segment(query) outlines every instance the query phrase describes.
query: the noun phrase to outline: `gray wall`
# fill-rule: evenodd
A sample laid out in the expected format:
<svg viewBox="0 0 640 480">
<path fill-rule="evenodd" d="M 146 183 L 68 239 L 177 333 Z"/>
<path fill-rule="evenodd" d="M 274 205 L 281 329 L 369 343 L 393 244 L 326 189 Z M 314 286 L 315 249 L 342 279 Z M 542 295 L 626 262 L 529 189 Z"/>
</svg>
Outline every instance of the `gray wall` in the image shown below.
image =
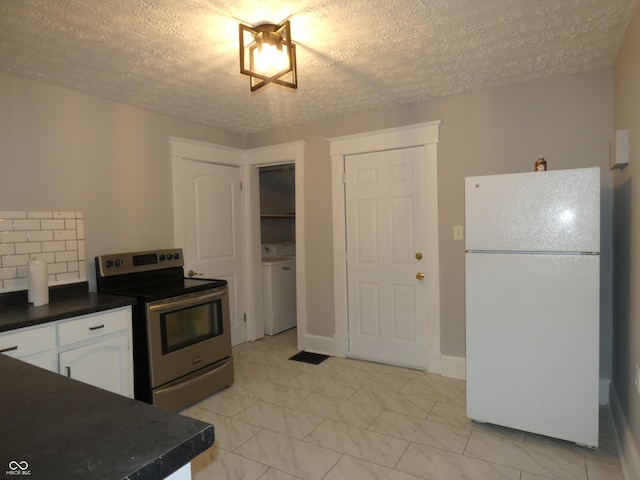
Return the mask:
<svg viewBox="0 0 640 480">
<path fill-rule="evenodd" d="M 304 126 L 267 131 L 244 138 L 78 93 L 0 73 L 0 210 L 79 210 L 84 212 L 88 260 L 98 253 L 165 247 L 173 245 L 170 157 L 167 136 L 174 136 L 237 147 L 255 147 L 297 140 L 306 141 L 304 190 L 307 263 L 307 311 L 308 333 L 330 337 L 334 334 L 331 234 L 331 173 L 327 138 L 433 120 L 443 120 L 439 153 L 440 268 L 441 274 L 441 343 L 443 354 L 458 356 L 465 355 L 464 269 L 463 242 L 453 241 L 452 226 L 464 224 L 463 178 L 470 175 L 531 171 L 538 155 L 545 155 L 551 169 L 602 165 L 605 192 L 603 222 L 603 254 L 602 377 L 610 376 L 611 336 L 610 266 L 611 196 L 612 179 L 608 169 L 608 143 L 613 123 L 613 72 L 608 70 L 485 90 L 386 110 L 367 112 Z"/>
<path fill-rule="evenodd" d="M 622 431 L 622 441 L 626 456 L 637 461 L 640 457 L 640 394 L 636 391 L 635 374 L 636 365 L 640 365 L 640 283 L 640 260 L 633 246 L 640 244 L 640 225 L 638 214 L 640 203 L 640 19 L 639 10 L 628 30 L 614 66 L 615 129 L 629 129 L 629 166 L 616 172 L 614 176 L 614 275 L 614 318 L 613 383 L 624 416 L 629 427 L 629 432 Z M 629 443 L 629 433 L 635 445 Z M 635 467 L 640 470 L 640 463 Z"/>
<path fill-rule="evenodd" d="M 262 132 L 249 137 L 248 148 L 301 139 L 306 140 L 305 161 L 305 191 L 307 271 L 314 273 L 307 278 L 308 304 L 308 331 L 313 334 L 331 336 L 334 331 L 332 312 L 333 298 L 333 279 L 331 241 L 331 186 L 328 138 L 360 132 L 442 119 L 438 159 L 441 313 L 441 347 L 444 355 L 465 356 L 464 242 L 453 241 L 453 225 L 464 225 L 464 176 L 527 171 L 532 171 L 539 154 L 546 158 L 550 169 L 560 169 L 601 166 L 603 187 L 602 244 L 602 327 L 601 376 L 609 379 L 611 370 L 611 218 L 612 176 L 608 170 L 609 140 L 613 123 L 613 95 L 612 72 L 607 70 L 480 91 L 417 104 L 370 112 L 306 126 Z"/>
<path fill-rule="evenodd" d="M 173 210 L 169 135 L 231 146 L 244 147 L 244 136 L 235 135 L 50 85 L 0 73 L 0 210 L 40 210 L 83 211 L 85 219 L 86 257 L 89 261 L 96 255 L 112 252 L 173 247 Z"/>
</svg>

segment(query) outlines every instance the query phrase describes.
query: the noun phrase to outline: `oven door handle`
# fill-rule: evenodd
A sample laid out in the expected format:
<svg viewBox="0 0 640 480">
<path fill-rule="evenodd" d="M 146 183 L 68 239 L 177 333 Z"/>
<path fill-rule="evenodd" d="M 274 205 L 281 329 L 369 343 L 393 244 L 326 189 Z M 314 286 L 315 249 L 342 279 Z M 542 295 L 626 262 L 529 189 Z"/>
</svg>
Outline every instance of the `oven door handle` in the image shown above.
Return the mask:
<svg viewBox="0 0 640 480">
<path fill-rule="evenodd" d="M 223 298 L 227 293 L 227 289 L 225 288 L 205 294 L 199 293 L 192 294 L 187 297 L 176 297 L 156 302 L 149 303 L 147 307 L 149 311 L 160 313 L 164 311 L 169 311 L 197 306 L 203 304 L 210 303 L 215 300 Z"/>
</svg>

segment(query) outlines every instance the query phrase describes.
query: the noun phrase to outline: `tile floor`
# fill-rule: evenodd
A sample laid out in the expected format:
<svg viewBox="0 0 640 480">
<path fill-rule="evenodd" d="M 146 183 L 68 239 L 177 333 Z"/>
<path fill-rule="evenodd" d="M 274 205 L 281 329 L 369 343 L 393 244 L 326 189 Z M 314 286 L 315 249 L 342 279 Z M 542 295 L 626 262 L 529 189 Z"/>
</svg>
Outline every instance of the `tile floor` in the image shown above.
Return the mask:
<svg viewBox="0 0 640 480">
<path fill-rule="evenodd" d="M 600 449 L 593 450 L 523 432 L 474 423 L 465 417 L 465 382 L 423 372 L 348 359 L 332 357 L 317 366 L 288 360 L 297 351 L 295 330 L 240 345 L 233 350 L 236 372 L 235 383 L 229 388 L 187 409 L 181 413 L 215 424 L 215 445 L 192 461 L 194 480 L 291 480 L 295 479 L 350 480 L 458 480 L 623 480 L 607 411 L 602 408 Z"/>
</svg>

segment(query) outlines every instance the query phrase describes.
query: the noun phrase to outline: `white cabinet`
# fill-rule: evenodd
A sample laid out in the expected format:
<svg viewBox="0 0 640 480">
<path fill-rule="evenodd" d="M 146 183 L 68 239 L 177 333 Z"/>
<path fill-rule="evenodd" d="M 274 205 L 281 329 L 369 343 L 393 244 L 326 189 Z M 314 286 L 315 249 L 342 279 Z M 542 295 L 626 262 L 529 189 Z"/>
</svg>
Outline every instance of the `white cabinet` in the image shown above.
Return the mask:
<svg viewBox="0 0 640 480">
<path fill-rule="evenodd" d="M 55 329 L 48 324 L 43 326 L 27 327 L 21 329 L 8 332 L 0 335 L 0 353 L 17 358 L 32 364 L 51 371 L 58 372 L 58 365 L 56 351 Z"/>
<path fill-rule="evenodd" d="M 32 327 L 27 327 L 0 334 L 0 352 L 40 367 L 128 397 L 133 399 L 133 371 L 131 307 L 128 306 L 70 318 Z"/>
<path fill-rule="evenodd" d="M 128 367 L 131 355 L 130 345 L 126 335 L 120 335 L 113 338 L 95 342 L 83 347 L 79 347 L 59 354 L 60 372 L 64 375 L 109 391 L 131 397 L 131 373 Z"/>
<path fill-rule="evenodd" d="M 60 373 L 67 376 L 109 391 L 133 398 L 133 373 L 131 331 L 131 311 L 129 306 L 75 318 L 57 323 Z"/>
</svg>

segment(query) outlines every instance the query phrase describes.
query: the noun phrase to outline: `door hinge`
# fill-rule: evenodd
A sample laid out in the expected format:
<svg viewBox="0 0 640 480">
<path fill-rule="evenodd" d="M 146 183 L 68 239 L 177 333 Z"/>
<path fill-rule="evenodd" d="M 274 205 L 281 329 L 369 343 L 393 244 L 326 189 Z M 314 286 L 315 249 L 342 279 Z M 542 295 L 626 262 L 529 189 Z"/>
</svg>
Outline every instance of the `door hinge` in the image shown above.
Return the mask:
<svg viewBox="0 0 640 480">
<path fill-rule="evenodd" d="M 347 177 L 346 172 L 342 172 L 342 183 L 345 184 L 347 183 Z"/>
<path fill-rule="evenodd" d="M 239 183 L 240 187 L 240 191 L 244 190 L 243 189 L 243 183 L 241 180 Z"/>
<path fill-rule="evenodd" d="M 245 324 L 247 320 L 247 314 L 245 313 L 243 314 L 244 322 Z"/>
</svg>

